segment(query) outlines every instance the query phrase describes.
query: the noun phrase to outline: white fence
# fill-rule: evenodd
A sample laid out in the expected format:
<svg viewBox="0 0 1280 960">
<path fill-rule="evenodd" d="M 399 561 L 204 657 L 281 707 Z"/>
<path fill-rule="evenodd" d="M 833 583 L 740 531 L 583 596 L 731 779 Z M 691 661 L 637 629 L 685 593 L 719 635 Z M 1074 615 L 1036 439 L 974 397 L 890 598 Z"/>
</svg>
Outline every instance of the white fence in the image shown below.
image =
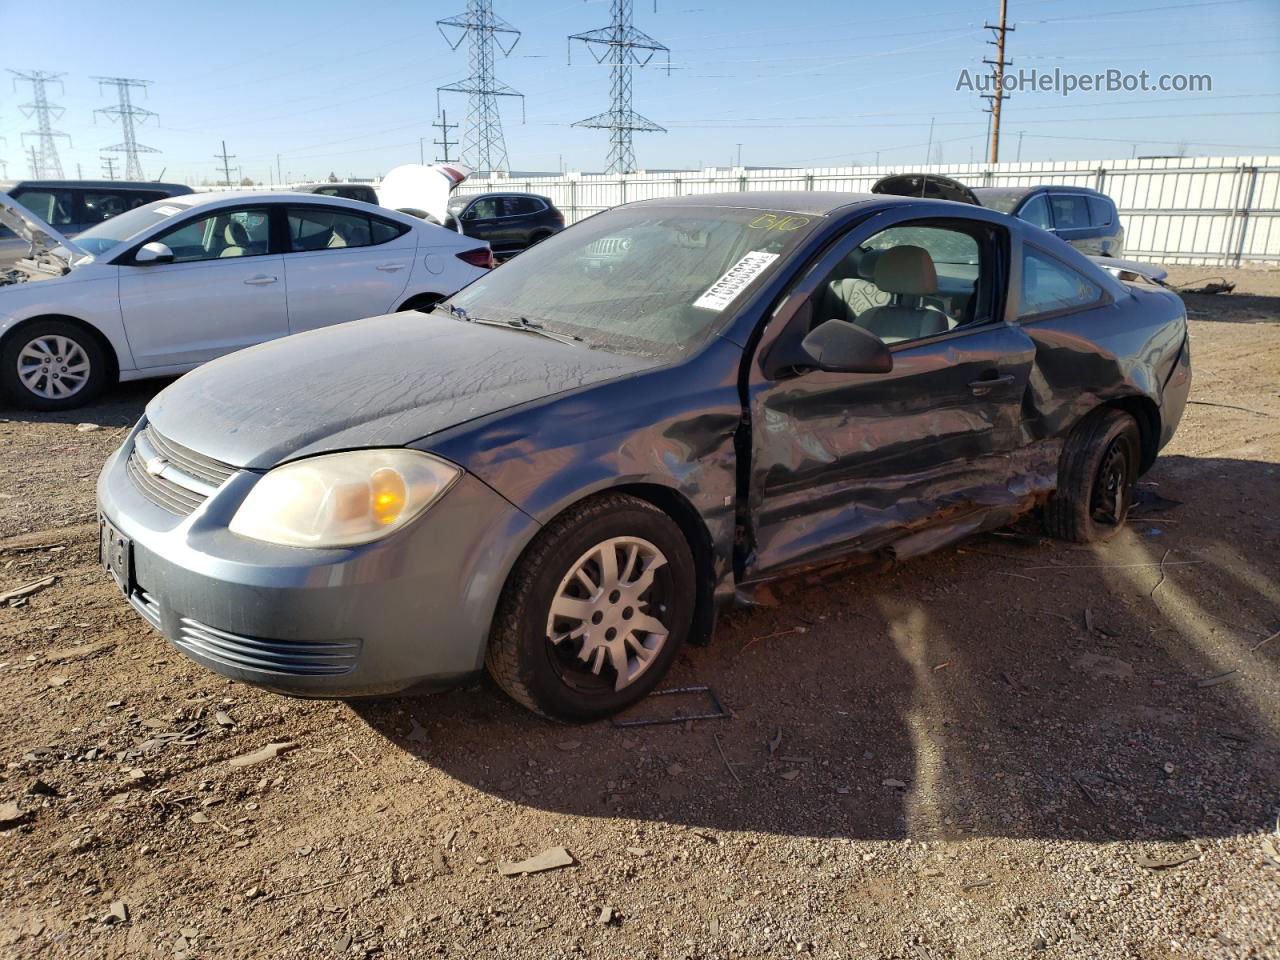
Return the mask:
<svg viewBox="0 0 1280 960">
<path fill-rule="evenodd" d="M 624 176 L 569 173 L 561 176 L 476 178 L 460 184 L 457 193 L 470 194 L 499 190 L 520 190 L 548 196 L 572 223 L 608 207 L 635 200 L 727 191 L 812 190 L 867 192 L 879 177 L 900 172 L 925 172 L 949 176 L 971 186 L 1015 186 L 1045 183 L 1087 186 L 1109 194 L 1117 204 L 1125 228 L 1125 257 L 1173 264 L 1238 265 L 1245 263 L 1274 264 L 1280 262 L 1280 156 L 1184 158 L 951 165 L 778 169 L 720 168 L 697 171 L 639 172 Z"/>
</svg>

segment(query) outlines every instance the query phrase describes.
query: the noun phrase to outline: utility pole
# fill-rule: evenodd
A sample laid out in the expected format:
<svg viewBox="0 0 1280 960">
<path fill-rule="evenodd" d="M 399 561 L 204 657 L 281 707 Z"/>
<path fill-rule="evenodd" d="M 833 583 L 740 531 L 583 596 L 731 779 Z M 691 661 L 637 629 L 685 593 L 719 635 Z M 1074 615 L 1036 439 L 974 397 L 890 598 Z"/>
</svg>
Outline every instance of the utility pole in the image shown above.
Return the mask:
<svg viewBox="0 0 1280 960">
<path fill-rule="evenodd" d="M 632 110 L 632 67 L 647 65 L 658 52 L 667 53 L 668 74 L 670 70 L 670 51 L 667 47 L 633 26 L 633 0 L 611 0 L 612 23 L 607 27 L 569 36 L 571 52 L 573 39 L 582 41 L 598 63 L 608 62 L 611 67 L 611 109 L 575 123 L 574 127 L 610 130 L 610 147 L 606 173 L 628 173 L 636 169 L 633 139 L 634 132 L 667 132 L 664 128 Z"/>
<path fill-rule="evenodd" d="M 509 22 L 494 14 L 492 0 L 468 0 L 466 13 L 437 21 L 438 28 L 451 49 L 455 50 L 468 38 L 471 73 L 466 79 L 437 88 L 437 101 L 441 92 L 468 93 L 469 103 L 462 153 L 462 160 L 483 173 L 508 170 L 508 161 L 498 102 L 499 96 L 520 97 L 523 105 L 523 95 L 506 84 L 496 80 L 494 73 L 495 48 L 506 57 L 512 52 L 521 35 Z M 452 40 L 447 29 L 459 31 Z"/>
<path fill-rule="evenodd" d="M 737 150 L 737 167 L 742 168 L 742 146 L 741 142 L 736 144 Z"/>
<path fill-rule="evenodd" d="M 1016 160 L 1020 162 L 1021 154 L 1021 150 L 1023 138 L 1025 131 L 1019 131 L 1018 138 L 1018 144 L 1017 149 Z"/>
<path fill-rule="evenodd" d="M 990 95 L 992 119 L 990 135 L 990 163 L 999 162 L 999 147 L 1001 112 L 1004 96 L 1003 83 L 1005 67 L 1013 64 L 1005 59 L 1006 34 L 1017 29 L 1006 25 L 1007 17 L 1007 0 L 1001 0 L 999 25 L 985 24 L 985 29 L 992 30 L 996 40 L 986 42 L 997 47 L 997 53 L 995 61 L 984 59 L 983 62 L 992 66 L 995 85 L 994 92 Z"/>
<path fill-rule="evenodd" d="M 927 165 L 931 163 L 932 146 L 935 118 L 931 116 L 926 153 L 925 164 Z"/>
<path fill-rule="evenodd" d="M 281 173 L 281 161 L 280 154 L 277 152 L 276 159 L 276 180 L 279 185 L 283 185 L 285 182 Z"/>
<path fill-rule="evenodd" d="M 131 89 L 136 88 L 145 91 L 152 81 L 118 77 L 94 77 L 99 83 L 100 93 L 104 85 L 117 89 L 118 102 L 115 106 L 100 108 L 94 111 L 95 115 L 100 113 L 120 122 L 123 136 L 122 142 L 102 149 L 112 152 L 125 154 L 125 179 L 143 181 L 144 177 L 139 158 L 139 153 L 159 153 L 157 149 L 137 142 L 135 132 L 135 119 L 140 125 L 149 118 L 159 116 L 154 112 L 134 105 L 131 101 Z"/>
<path fill-rule="evenodd" d="M 443 153 L 443 162 L 450 162 L 449 147 L 457 145 L 458 141 L 450 141 L 449 136 L 449 130 L 458 128 L 458 124 L 449 124 L 447 121 L 447 112 L 442 110 L 440 121 L 432 124 L 433 127 L 441 130 L 441 139 L 432 141 L 434 145 L 442 147 Z"/>
<path fill-rule="evenodd" d="M 31 102 L 19 106 L 25 117 L 36 119 L 36 130 L 23 132 L 22 137 L 33 136 L 38 138 L 38 146 L 32 168 L 32 177 L 58 180 L 63 177 L 62 164 L 56 148 L 56 138 L 65 137 L 71 143 L 69 135 L 52 129 L 52 123 L 61 117 L 65 111 L 60 105 L 50 103 L 47 98 L 46 84 L 56 81 L 62 88 L 61 74 L 42 71 L 20 71 L 12 70 L 15 90 L 20 80 L 31 84 L 33 94 Z"/>
<path fill-rule="evenodd" d="M 219 159 L 222 161 L 224 174 L 224 183 L 228 186 L 232 186 L 229 163 L 229 159 L 235 159 L 237 155 L 231 155 L 227 153 L 225 140 L 222 141 L 222 153 L 214 155 L 215 159 Z"/>
<path fill-rule="evenodd" d="M 107 179 L 114 181 L 116 178 L 114 164 L 114 158 L 109 156 L 99 158 L 106 168 L 105 173 Z"/>
</svg>

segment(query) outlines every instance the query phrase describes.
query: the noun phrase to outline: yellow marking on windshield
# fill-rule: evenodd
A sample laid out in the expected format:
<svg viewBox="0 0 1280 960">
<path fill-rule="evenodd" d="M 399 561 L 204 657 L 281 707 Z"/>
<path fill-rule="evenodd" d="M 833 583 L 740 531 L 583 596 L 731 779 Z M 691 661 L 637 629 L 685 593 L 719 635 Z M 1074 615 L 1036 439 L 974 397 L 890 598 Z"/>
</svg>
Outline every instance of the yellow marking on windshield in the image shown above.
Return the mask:
<svg viewBox="0 0 1280 960">
<path fill-rule="evenodd" d="M 812 218 L 786 214 L 765 213 L 759 216 L 748 224 L 748 228 L 772 231 L 789 232 L 797 230 L 810 223 Z"/>
</svg>

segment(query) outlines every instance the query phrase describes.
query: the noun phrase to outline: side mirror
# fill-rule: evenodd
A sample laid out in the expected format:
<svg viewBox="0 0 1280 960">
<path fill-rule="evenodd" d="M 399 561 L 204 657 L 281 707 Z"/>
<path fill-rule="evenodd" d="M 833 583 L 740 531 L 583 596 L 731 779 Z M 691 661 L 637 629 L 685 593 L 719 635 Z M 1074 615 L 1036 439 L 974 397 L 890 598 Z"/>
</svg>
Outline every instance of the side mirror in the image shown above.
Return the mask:
<svg viewBox="0 0 1280 960">
<path fill-rule="evenodd" d="M 141 246 L 134 256 L 134 263 L 140 265 L 147 265 L 169 263 L 174 262 L 174 254 L 170 247 L 160 242 L 150 242 Z"/>
<path fill-rule="evenodd" d="M 893 369 L 893 357 L 884 341 L 868 331 L 849 322 L 833 319 L 822 323 L 808 334 L 800 345 L 817 369 L 830 372 L 859 373 L 887 373 Z"/>
</svg>

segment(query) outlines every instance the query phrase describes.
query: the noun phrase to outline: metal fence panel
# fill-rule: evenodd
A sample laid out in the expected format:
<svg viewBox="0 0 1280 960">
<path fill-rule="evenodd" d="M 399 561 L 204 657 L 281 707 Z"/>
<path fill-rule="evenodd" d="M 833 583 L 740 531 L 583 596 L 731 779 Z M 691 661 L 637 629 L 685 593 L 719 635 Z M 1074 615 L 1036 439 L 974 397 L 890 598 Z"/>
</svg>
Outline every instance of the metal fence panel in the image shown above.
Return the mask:
<svg viewBox="0 0 1280 960">
<path fill-rule="evenodd" d="M 696 171 L 640 172 L 624 176 L 569 173 L 561 176 L 476 178 L 459 185 L 458 193 L 467 195 L 498 190 L 517 190 L 547 195 L 572 223 L 610 207 L 637 200 L 722 192 L 751 192 L 771 190 L 824 190 L 865 193 L 880 177 L 900 172 L 924 172 L 951 177 L 971 186 L 1027 186 L 1044 183 L 1090 187 L 1109 194 L 1117 204 L 1126 233 L 1125 256 L 1172 264 L 1230 265 L 1280 263 L 1280 156 L 1237 156 L 914 166 L 840 167 L 780 169 L 719 168 Z"/>
</svg>

